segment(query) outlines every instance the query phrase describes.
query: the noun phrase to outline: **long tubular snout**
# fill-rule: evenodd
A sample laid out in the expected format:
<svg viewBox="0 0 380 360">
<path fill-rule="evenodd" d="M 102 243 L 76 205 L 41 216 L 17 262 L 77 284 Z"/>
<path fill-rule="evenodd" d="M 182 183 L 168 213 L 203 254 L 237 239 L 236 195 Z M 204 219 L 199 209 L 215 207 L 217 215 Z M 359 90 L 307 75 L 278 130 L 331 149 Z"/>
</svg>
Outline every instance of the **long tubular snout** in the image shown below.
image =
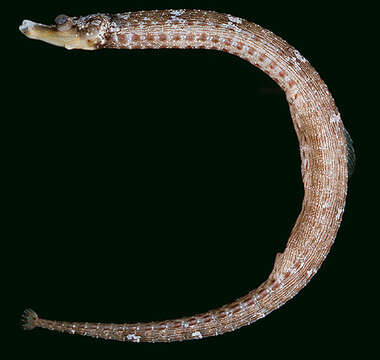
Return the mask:
<svg viewBox="0 0 380 360">
<path fill-rule="evenodd" d="M 44 40 L 42 37 L 45 35 L 46 37 L 51 31 L 52 33 L 52 27 L 47 25 L 41 24 L 28 20 L 24 20 L 20 26 L 19 25 L 19 30 L 25 35 L 29 38 L 33 39 Z"/>
<path fill-rule="evenodd" d="M 58 30 L 55 25 L 49 26 L 42 24 L 37 23 L 29 20 L 24 20 L 19 27 L 20 31 L 29 38 L 43 41 L 56 46 L 64 47 L 67 49 L 77 49 L 92 50 L 95 48 L 94 44 L 82 38 L 75 29 L 71 29 L 63 31 Z"/>
</svg>

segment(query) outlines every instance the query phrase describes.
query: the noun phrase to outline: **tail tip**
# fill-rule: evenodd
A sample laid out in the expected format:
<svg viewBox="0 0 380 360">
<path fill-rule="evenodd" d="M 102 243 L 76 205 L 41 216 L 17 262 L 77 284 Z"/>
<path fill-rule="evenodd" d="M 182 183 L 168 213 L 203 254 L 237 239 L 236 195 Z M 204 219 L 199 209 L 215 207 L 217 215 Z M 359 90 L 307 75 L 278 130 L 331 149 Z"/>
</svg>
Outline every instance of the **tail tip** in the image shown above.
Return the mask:
<svg viewBox="0 0 380 360">
<path fill-rule="evenodd" d="M 37 313 L 35 312 L 31 309 L 26 309 L 23 314 L 22 317 L 22 322 L 21 322 L 23 330 L 30 330 L 34 329 L 37 325 L 38 317 Z"/>
</svg>

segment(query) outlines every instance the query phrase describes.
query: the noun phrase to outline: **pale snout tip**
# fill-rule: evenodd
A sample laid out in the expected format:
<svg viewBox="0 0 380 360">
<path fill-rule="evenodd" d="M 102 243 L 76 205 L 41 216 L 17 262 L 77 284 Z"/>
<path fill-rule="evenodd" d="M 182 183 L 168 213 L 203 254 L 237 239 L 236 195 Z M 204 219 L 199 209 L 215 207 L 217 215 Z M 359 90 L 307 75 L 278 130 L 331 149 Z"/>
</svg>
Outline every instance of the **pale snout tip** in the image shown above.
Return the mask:
<svg viewBox="0 0 380 360">
<path fill-rule="evenodd" d="M 36 24 L 35 22 L 28 20 L 23 20 L 22 24 L 19 27 L 19 29 L 23 34 L 28 35 L 32 29 Z"/>
</svg>

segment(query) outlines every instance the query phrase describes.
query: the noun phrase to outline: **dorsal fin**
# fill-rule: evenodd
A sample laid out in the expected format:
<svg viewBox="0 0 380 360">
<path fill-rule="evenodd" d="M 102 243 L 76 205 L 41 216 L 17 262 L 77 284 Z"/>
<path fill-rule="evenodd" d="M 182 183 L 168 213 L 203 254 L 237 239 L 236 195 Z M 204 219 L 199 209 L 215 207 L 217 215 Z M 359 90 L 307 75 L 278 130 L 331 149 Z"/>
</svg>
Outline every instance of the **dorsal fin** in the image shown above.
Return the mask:
<svg viewBox="0 0 380 360">
<path fill-rule="evenodd" d="M 346 140 L 347 161 L 348 173 L 348 179 L 349 177 L 349 180 L 353 173 L 355 168 L 356 158 L 355 151 L 353 145 L 353 141 L 348 132 L 344 127 L 344 132 Z"/>
</svg>

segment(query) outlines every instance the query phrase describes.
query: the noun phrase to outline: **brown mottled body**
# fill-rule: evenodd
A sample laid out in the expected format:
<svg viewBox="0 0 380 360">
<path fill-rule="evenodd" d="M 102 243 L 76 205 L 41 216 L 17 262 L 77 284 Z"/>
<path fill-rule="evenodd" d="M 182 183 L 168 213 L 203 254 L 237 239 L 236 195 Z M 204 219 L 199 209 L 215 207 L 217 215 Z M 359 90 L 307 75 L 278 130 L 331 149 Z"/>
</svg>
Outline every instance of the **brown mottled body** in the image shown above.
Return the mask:
<svg viewBox="0 0 380 360">
<path fill-rule="evenodd" d="M 195 10 L 165 10 L 161 11 L 145 11 L 112 15 L 100 14 L 70 19 L 72 26 L 71 30 L 85 37 L 86 45 L 80 48 L 93 49 L 109 48 L 130 49 L 159 48 L 201 48 L 225 51 L 243 58 L 267 73 L 285 91 L 300 147 L 302 176 L 304 185 L 304 198 L 301 212 L 290 235 L 285 251 L 277 255 L 273 270 L 265 282 L 242 298 L 220 308 L 189 317 L 159 322 L 131 324 L 74 323 L 39 319 L 34 312 L 28 311 L 25 316 L 27 328 L 40 327 L 70 333 L 123 341 L 146 342 L 163 342 L 196 339 L 225 333 L 249 324 L 265 316 L 285 303 L 300 291 L 318 270 L 327 255 L 334 240 L 340 224 L 345 204 L 348 174 L 348 147 L 344 128 L 338 110 L 325 84 L 311 65 L 300 53 L 282 39 L 266 29 L 245 20 L 228 15 L 209 11 Z M 21 30 L 28 35 L 30 28 L 25 24 Z M 76 44 L 70 42 L 71 49 Z"/>
</svg>

